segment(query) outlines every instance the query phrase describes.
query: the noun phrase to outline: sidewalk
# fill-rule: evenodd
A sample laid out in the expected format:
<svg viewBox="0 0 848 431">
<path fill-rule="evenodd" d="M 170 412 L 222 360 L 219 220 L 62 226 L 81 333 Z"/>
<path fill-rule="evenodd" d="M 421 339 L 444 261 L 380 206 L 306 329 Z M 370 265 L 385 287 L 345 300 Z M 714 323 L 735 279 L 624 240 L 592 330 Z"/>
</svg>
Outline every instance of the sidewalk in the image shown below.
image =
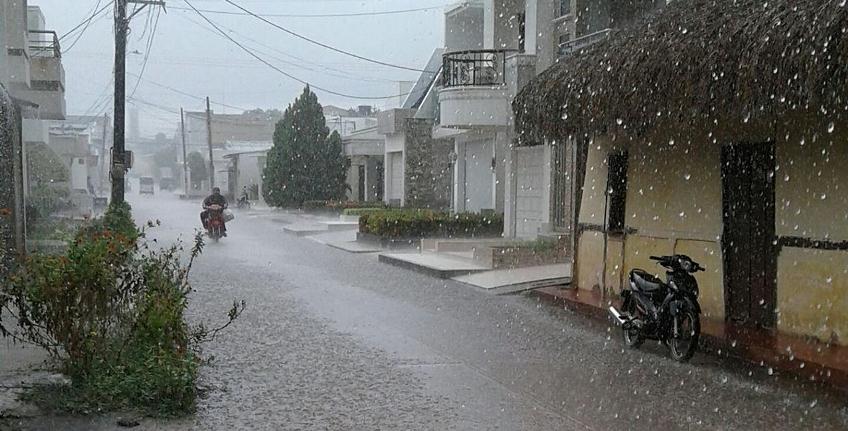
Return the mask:
<svg viewBox="0 0 848 431">
<path fill-rule="evenodd" d="M 723 321 L 704 319 L 701 324 L 702 328 L 701 344 L 704 349 L 713 354 L 740 359 L 776 370 L 787 372 L 810 381 L 826 383 L 844 391 L 848 391 L 848 347 L 823 343 L 819 341 L 763 329 L 750 328 Z M 548 287 L 533 291 L 534 295 L 558 305 L 562 305 L 598 320 L 609 321 L 607 307 L 618 304 L 618 299 L 603 299 L 599 292 L 557 287 Z"/>
<path fill-rule="evenodd" d="M 44 364 L 48 357 L 44 350 L 31 346 L 14 345 L 7 340 L 0 338 L 0 418 L 24 418 L 37 416 L 39 412 L 35 406 L 19 401 L 19 397 L 35 384 L 48 382 L 54 374 L 45 370 Z"/>
</svg>

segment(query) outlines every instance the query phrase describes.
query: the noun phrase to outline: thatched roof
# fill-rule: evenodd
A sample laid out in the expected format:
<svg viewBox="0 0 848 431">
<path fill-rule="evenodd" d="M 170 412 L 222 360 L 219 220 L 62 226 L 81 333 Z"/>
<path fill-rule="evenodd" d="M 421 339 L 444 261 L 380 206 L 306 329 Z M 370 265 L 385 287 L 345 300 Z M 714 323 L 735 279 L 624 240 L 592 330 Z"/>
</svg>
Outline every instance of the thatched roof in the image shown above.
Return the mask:
<svg viewBox="0 0 848 431">
<path fill-rule="evenodd" d="M 609 39 L 562 61 L 542 74 L 522 90 L 513 103 L 520 144 L 534 144 L 566 136 L 571 133 L 601 133 L 612 130 L 635 135 L 649 132 L 663 122 L 711 124 L 722 121 L 745 123 L 749 121 L 774 122 L 792 112 L 812 113 L 836 121 L 848 116 L 848 0 L 676 0 L 663 9 L 626 28 L 614 31 Z"/>
</svg>

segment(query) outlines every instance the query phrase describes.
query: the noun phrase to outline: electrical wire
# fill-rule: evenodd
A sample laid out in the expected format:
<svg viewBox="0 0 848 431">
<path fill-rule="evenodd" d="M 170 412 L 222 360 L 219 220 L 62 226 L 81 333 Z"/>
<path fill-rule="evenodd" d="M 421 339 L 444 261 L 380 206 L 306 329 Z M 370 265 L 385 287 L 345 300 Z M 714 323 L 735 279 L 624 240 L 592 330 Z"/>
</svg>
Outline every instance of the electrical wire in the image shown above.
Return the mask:
<svg viewBox="0 0 848 431">
<path fill-rule="evenodd" d="M 292 59 L 325 70 L 321 71 L 297 63 L 281 59 L 266 53 L 264 54 L 283 63 L 306 70 L 321 73 L 348 80 L 361 81 L 395 83 L 399 81 L 385 78 L 381 78 L 352 74 L 346 71 L 310 61 L 304 58 L 293 55 L 236 31 L 219 23 L 218 26 L 233 34 Z M 217 35 L 218 33 L 207 25 L 194 20 L 182 14 L 177 14 L 182 18 L 211 32 Z M 258 49 L 252 48 L 256 51 L 262 53 Z"/>
<path fill-rule="evenodd" d="M 265 17 L 279 17 L 302 18 L 322 18 L 345 17 L 378 16 L 411 13 L 434 10 L 443 8 L 445 6 L 434 6 L 412 9 L 384 11 L 366 12 L 342 13 L 326 14 L 256 14 Z M 249 16 L 250 14 L 244 12 L 222 11 L 218 10 L 198 9 L 202 12 L 214 14 L 229 15 Z M 171 6 L 170 9 L 181 10 L 192 10 L 184 7 Z"/>
<path fill-rule="evenodd" d="M 85 24 L 82 28 L 78 33 L 75 39 L 69 46 L 62 50 L 62 54 L 66 53 L 69 51 L 80 41 L 92 22 L 101 19 L 106 14 L 100 14 L 99 12 L 95 12 L 85 23 Z M 99 6 L 102 0 L 98 0 L 97 5 L 95 6 L 95 10 Z M 101 12 L 106 9 L 104 8 L 100 9 Z"/>
<path fill-rule="evenodd" d="M 145 78 L 142 80 L 140 76 L 129 72 L 127 73 L 138 78 L 139 80 L 167 90 L 171 91 L 175 93 L 196 99 L 205 101 L 205 97 L 203 97 L 185 92 L 177 89 Z M 248 109 L 218 102 L 211 101 L 210 103 L 224 107 L 242 111 L 247 111 Z"/>
<path fill-rule="evenodd" d="M 252 16 L 272 26 L 291 35 L 314 44 L 335 52 L 350 56 L 361 60 L 388 67 L 418 72 L 433 73 L 426 70 L 389 63 L 369 58 L 347 51 L 337 48 L 302 35 L 277 24 L 243 7 L 231 0 L 223 0 L 226 2 Z"/>
<path fill-rule="evenodd" d="M 97 16 L 114 3 L 114 0 L 108 1 L 108 3 L 98 10 L 97 10 L 92 14 L 70 30 L 58 38 L 61 41 L 67 37 L 81 27 L 82 27 L 88 23 Z M 98 0 L 98 6 L 102 0 Z M 97 9 L 97 7 L 93 8 Z"/>
<path fill-rule="evenodd" d="M 330 94 L 352 99 L 369 100 L 378 100 L 389 99 L 397 97 L 402 97 L 409 93 L 389 96 L 360 96 L 347 94 L 312 85 L 308 82 L 288 73 L 264 59 L 248 48 L 231 37 L 201 12 L 194 7 L 188 0 L 182 0 L 187 4 L 199 15 L 222 35 L 248 54 L 279 73 L 291 79 L 303 84 Z"/>
<path fill-rule="evenodd" d="M 134 96 L 140 84 L 145 71 L 146 70 L 150 53 L 152 51 L 153 43 L 158 26 L 161 13 L 161 9 L 157 9 L 155 20 L 152 27 L 147 43 L 143 61 L 140 73 L 138 74 L 138 78 L 134 87 L 130 95 L 130 97 Z"/>
</svg>

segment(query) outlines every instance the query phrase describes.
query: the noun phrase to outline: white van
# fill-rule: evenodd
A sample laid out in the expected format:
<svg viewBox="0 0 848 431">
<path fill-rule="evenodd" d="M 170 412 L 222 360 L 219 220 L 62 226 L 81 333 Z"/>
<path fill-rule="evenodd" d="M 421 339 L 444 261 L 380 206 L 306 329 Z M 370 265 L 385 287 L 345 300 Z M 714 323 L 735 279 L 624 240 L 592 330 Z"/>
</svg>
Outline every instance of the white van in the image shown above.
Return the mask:
<svg viewBox="0 0 848 431">
<path fill-rule="evenodd" d="M 139 194 L 145 194 L 154 195 L 154 179 L 151 177 L 141 177 L 139 183 Z"/>
</svg>

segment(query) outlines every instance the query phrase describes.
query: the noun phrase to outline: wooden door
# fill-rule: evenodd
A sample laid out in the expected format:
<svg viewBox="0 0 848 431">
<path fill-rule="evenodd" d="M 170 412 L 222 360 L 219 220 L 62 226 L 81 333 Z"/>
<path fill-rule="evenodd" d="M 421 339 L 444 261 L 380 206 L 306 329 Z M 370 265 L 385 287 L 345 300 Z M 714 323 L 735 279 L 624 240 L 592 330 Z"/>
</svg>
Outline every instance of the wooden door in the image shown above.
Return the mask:
<svg viewBox="0 0 848 431">
<path fill-rule="evenodd" d="M 775 205 L 775 160 L 773 144 L 736 144 L 723 147 L 722 155 L 723 213 L 724 228 L 722 242 L 724 265 L 726 318 L 731 321 L 764 328 L 773 328 L 775 324 L 776 284 Z"/>
</svg>

